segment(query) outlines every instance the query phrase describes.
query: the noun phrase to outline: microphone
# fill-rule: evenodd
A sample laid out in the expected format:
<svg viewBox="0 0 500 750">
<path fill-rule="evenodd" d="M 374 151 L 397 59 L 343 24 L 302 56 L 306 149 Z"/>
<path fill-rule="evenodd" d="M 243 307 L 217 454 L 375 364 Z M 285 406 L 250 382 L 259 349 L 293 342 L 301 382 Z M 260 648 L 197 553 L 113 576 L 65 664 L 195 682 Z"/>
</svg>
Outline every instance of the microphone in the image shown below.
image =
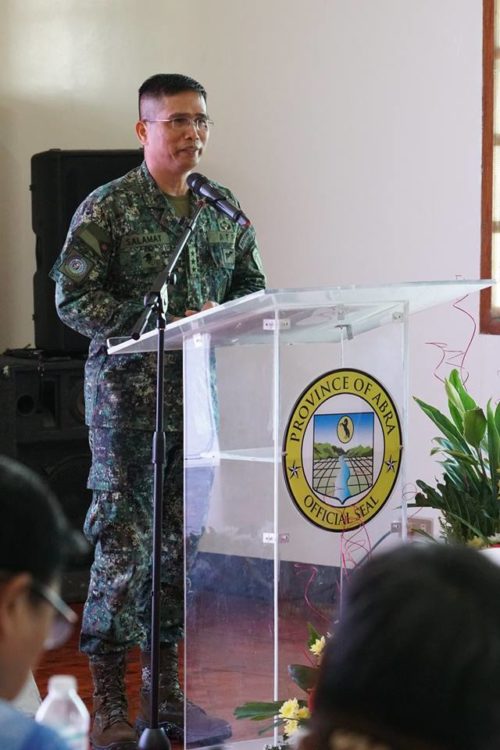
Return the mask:
<svg viewBox="0 0 500 750">
<path fill-rule="evenodd" d="M 198 173 L 191 173 L 187 178 L 187 184 L 192 191 L 203 198 L 218 211 L 224 214 L 229 218 L 243 227 L 247 227 L 251 225 L 250 221 L 241 210 L 233 204 L 213 185 L 209 181 L 206 177 Z"/>
</svg>

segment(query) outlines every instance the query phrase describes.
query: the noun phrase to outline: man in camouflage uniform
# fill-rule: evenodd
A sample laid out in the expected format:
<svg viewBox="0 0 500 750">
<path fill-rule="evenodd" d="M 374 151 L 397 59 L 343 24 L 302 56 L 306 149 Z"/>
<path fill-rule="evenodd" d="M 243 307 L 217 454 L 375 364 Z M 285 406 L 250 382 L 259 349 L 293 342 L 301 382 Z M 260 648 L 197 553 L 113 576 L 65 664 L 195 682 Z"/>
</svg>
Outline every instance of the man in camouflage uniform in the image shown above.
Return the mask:
<svg viewBox="0 0 500 750">
<path fill-rule="evenodd" d="M 128 336 L 143 309 L 143 298 L 156 276 L 165 266 L 198 202 L 187 187 L 186 178 L 198 163 L 208 140 L 209 128 L 204 87 L 187 76 L 158 74 L 146 80 L 139 90 L 139 120 L 135 130 L 144 149 L 144 163 L 121 178 L 95 190 L 78 209 L 72 221 L 65 246 L 51 273 L 56 282 L 56 301 L 61 320 L 91 339 L 85 374 L 85 401 L 92 453 L 89 487 L 93 490 L 93 500 L 86 519 L 85 533 L 96 549 L 83 619 L 80 649 L 89 655 L 94 684 L 94 720 L 91 736 L 94 750 L 131 750 L 137 747 L 134 729 L 128 722 L 124 685 L 127 649 L 138 642 L 141 646 L 143 686 L 139 727 L 145 726 L 149 718 L 152 514 L 153 477 L 151 462 L 152 435 L 155 423 L 156 354 L 107 355 L 106 342 L 109 336 Z M 183 697 L 177 677 L 177 644 L 183 633 L 182 355 L 177 353 L 165 353 L 165 414 L 166 452 L 162 560 L 160 686 L 160 723 L 173 738 L 183 736 Z M 177 281 L 169 299 L 167 317 L 169 321 L 264 288 L 265 280 L 253 228 L 241 229 L 207 205 L 176 267 Z M 188 723 L 195 733 L 189 742 L 215 742 L 230 737 L 230 725 L 188 702 Z M 231 202 L 237 202 L 228 189 L 218 186 Z"/>
</svg>

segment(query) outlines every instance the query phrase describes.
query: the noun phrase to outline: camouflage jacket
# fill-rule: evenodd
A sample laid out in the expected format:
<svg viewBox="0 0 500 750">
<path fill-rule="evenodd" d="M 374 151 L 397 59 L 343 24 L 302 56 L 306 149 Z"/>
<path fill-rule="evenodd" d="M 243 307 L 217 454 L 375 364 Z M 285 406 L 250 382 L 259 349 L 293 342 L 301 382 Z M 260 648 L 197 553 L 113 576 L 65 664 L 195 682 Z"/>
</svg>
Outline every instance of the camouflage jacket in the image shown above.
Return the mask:
<svg viewBox="0 0 500 750">
<path fill-rule="evenodd" d="M 157 275 L 166 265 L 185 226 L 185 220 L 178 218 L 168 200 L 158 187 L 144 163 L 124 176 L 93 191 L 75 213 L 61 254 L 50 273 L 56 284 L 56 304 L 60 318 L 69 326 L 91 339 L 85 374 L 86 423 L 92 427 L 141 429 L 154 430 L 156 366 L 156 354 L 107 355 L 106 340 L 112 336 L 128 336 L 143 309 L 143 299 Z M 201 213 L 193 233 L 176 266 L 177 283 L 169 298 L 168 316 L 184 316 L 185 309 L 199 309 L 208 299 L 221 303 L 265 288 L 265 279 L 253 228 L 243 229 L 208 206 Z M 182 354 L 165 353 L 165 430 L 182 430 Z M 235 203 L 235 198 L 227 189 L 217 186 Z M 197 200 L 191 195 L 191 213 Z M 156 325 L 152 314 L 148 329 Z"/>
</svg>

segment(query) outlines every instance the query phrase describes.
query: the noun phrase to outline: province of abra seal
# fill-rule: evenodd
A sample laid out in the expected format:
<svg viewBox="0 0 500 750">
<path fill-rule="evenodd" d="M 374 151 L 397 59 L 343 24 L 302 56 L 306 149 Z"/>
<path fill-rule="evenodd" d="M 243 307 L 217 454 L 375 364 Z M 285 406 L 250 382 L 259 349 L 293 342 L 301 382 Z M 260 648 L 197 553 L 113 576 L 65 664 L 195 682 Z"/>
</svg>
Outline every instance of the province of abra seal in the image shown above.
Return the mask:
<svg viewBox="0 0 500 750">
<path fill-rule="evenodd" d="M 297 400 L 290 415 L 283 442 L 283 470 L 288 491 L 297 509 L 313 524 L 328 531 L 341 532 L 353 530 L 370 521 L 381 509 L 391 495 L 400 469 L 402 446 L 402 435 L 399 417 L 392 398 L 379 381 L 362 370 L 341 368 L 325 373 L 308 385 Z"/>
</svg>

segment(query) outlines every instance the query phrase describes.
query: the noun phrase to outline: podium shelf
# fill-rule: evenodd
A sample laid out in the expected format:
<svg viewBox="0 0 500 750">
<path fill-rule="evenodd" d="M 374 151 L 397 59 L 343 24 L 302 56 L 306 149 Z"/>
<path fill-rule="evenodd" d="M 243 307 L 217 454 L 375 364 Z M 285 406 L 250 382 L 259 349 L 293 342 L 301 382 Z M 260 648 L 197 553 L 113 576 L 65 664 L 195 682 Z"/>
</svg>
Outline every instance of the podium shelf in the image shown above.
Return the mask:
<svg viewBox="0 0 500 750">
<path fill-rule="evenodd" d="M 237 461 L 249 461 L 271 463 L 275 461 L 273 448 L 270 446 L 266 447 L 241 449 L 237 449 L 220 451 L 218 455 L 221 459 Z M 279 459 L 281 462 L 281 453 Z"/>
</svg>

